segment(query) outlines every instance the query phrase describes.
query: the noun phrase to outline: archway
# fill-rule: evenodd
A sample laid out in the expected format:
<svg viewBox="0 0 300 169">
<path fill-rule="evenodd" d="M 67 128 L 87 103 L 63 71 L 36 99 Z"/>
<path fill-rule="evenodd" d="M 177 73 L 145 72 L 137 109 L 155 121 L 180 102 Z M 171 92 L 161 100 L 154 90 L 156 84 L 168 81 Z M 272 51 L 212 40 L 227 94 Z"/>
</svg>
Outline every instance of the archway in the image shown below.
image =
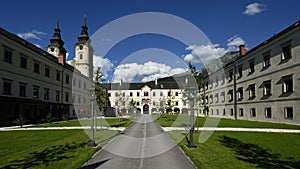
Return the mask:
<svg viewBox="0 0 300 169">
<path fill-rule="evenodd" d="M 149 105 L 147 104 L 146 103 L 143 107 L 143 114 L 149 114 Z"/>
</svg>

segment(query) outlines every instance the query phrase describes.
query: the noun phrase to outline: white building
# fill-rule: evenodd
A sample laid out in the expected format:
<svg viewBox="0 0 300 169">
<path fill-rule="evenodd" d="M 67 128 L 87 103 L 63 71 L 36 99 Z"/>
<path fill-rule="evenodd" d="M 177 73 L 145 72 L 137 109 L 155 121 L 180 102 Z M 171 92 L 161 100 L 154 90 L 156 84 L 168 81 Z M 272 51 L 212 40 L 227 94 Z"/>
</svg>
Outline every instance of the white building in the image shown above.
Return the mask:
<svg viewBox="0 0 300 169">
<path fill-rule="evenodd" d="M 130 112 L 135 106 L 137 113 L 146 114 L 151 114 L 157 112 L 163 113 L 164 112 L 183 113 L 187 113 L 188 105 L 186 98 L 184 98 L 184 88 L 183 86 L 185 82 L 177 79 L 173 77 L 169 77 L 165 78 L 157 79 L 153 81 L 142 83 L 125 83 L 121 81 L 120 83 L 116 83 L 106 84 L 108 90 L 108 94 L 111 107 L 117 109 L 119 113 L 123 115 Z"/>
<path fill-rule="evenodd" d="M 27 41 L 1 28 L 0 29 L 0 108 L 0 126 L 9 125 L 21 115 L 28 121 L 33 122 L 44 120 L 49 113 L 56 118 L 61 119 L 63 115 L 67 114 L 71 117 L 76 117 L 76 111 L 87 110 L 87 98 L 89 94 L 87 90 L 91 87 L 92 71 L 92 62 L 93 50 L 90 45 L 87 28 L 85 20 L 81 33 L 78 37 L 78 41 L 75 46 L 75 57 L 74 66 L 69 65 L 66 61 L 66 51 L 64 47 L 64 42 L 61 37 L 59 25 L 57 24 L 54 33 L 46 52 Z"/>
</svg>

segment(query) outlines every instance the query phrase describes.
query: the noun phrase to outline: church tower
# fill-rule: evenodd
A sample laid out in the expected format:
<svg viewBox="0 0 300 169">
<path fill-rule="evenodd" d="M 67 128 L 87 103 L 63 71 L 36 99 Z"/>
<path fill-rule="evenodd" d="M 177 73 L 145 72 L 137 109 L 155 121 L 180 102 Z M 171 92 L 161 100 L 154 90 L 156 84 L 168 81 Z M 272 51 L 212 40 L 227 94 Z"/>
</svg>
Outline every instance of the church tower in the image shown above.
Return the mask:
<svg viewBox="0 0 300 169">
<path fill-rule="evenodd" d="M 75 68 L 77 69 L 84 75 L 91 79 L 93 79 L 93 53 L 94 51 L 91 45 L 91 41 L 89 38 L 88 33 L 87 29 L 88 30 L 86 23 L 86 16 L 84 16 L 84 25 L 83 23 L 81 34 L 77 37 L 78 39 L 78 41 L 75 46 L 75 59 L 74 57 L 75 63 Z"/>
<path fill-rule="evenodd" d="M 50 45 L 48 45 L 48 50 L 47 48 L 48 53 L 49 53 L 57 57 L 59 62 L 62 64 L 65 64 L 66 60 L 66 55 L 67 51 L 66 50 L 63 46 L 64 46 L 64 41 L 62 39 L 60 34 L 61 30 L 59 28 L 59 24 L 57 20 L 56 27 L 54 30 L 54 34 L 52 38 L 50 40 Z"/>
</svg>

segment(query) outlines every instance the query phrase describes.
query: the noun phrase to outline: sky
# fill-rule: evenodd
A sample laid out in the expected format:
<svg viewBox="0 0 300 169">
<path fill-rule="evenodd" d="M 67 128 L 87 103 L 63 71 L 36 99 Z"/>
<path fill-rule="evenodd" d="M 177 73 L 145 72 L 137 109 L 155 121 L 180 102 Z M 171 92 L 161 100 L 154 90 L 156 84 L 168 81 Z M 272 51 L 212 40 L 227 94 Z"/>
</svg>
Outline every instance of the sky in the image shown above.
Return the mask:
<svg viewBox="0 0 300 169">
<path fill-rule="evenodd" d="M 241 44 L 245 44 L 247 49 L 252 48 L 299 20 L 299 10 L 300 2 L 296 0 L 279 0 L 275 1 L 267 0 L 262 1 L 236 0 L 221 1 L 217 0 L 205 0 L 201 1 L 191 0 L 130 0 L 74 1 L 56 0 L 48 1 L 43 3 L 37 0 L 20 1 L 10 0 L 2 3 L 3 7 L 0 11 L 0 26 L 8 31 L 17 35 L 45 50 L 49 44 L 49 40 L 53 35 L 53 30 L 58 19 L 62 37 L 65 42 L 65 47 L 68 52 L 68 60 L 72 60 L 74 56 L 74 45 L 77 41 L 77 37 L 80 33 L 84 15 L 86 15 L 89 35 L 95 44 L 94 68 L 100 66 L 106 82 L 131 81 L 146 81 L 187 71 L 187 63 L 190 62 L 199 68 L 211 59 L 217 58 L 229 51 L 236 51 Z"/>
</svg>

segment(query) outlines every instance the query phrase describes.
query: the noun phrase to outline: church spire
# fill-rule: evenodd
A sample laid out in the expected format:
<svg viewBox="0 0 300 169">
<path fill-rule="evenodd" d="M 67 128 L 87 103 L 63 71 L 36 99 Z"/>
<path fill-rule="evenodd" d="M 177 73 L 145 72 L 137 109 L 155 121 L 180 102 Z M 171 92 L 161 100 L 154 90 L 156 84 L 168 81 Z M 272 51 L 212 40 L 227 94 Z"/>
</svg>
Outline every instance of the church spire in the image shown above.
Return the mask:
<svg viewBox="0 0 300 169">
<path fill-rule="evenodd" d="M 84 15 L 84 22 L 82 26 L 81 34 L 77 37 L 78 39 L 78 43 L 81 44 L 85 44 L 89 38 L 88 33 L 88 28 L 86 22 L 86 15 Z"/>
<path fill-rule="evenodd" d="M 66 59 L 66 55 L 67 51 L 66 50 L 63 46 L 64 46 L 64 41 L 62 40 L 60 32 L 61 32 L 60 28 L 59 27 L 59 23 L 57 19 L 55 30 L 54 28 L 54 33 L 52 38 L 50 38 L 50 45 L 48 45 L 48 49 L 47 51 L 51 54 L 57 57 L 59 62 L 63 64 L 65 64 Z"/>
<path fill-rule="evenodd" d="M 55 30 L 54 28 L 54 34 L 52 38 L 50 40 L 52 46 L 58 46 L 56 47 L 62 46 L 64 45 L 64 41 L 62 39 L 60 34 L 61 30 L 59 28 L 59 23 L 57 19 Z"/>
</svg>

